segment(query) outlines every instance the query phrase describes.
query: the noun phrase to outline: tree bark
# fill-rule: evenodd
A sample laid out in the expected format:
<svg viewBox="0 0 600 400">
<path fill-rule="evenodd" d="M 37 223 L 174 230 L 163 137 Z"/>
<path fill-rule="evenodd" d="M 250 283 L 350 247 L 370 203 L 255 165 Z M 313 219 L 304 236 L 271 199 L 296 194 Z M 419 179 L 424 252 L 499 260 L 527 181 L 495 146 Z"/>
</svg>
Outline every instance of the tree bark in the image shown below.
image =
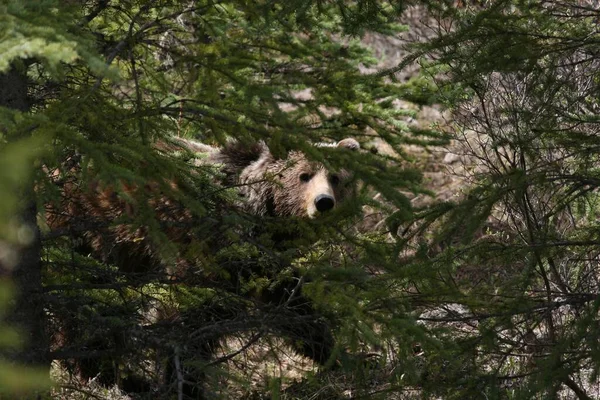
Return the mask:
<svg viewBox="0 0 600 400">
<path fill-rule="evenodd" d="M 29 175 L 22 183 L 19 197 L 21 201 L 17 217 L 19 228 L 18 258 L 16 263 L 10 270 L 10 277 L 16 289 L 16 294 L 14 304 L 7 319 L 11 326 L 18 329 L 24 345 L 6 355 L 15 362 L 27 365 L 49 368 L 48 351 L 48 343 L 45 326 L 45 317 L 42 296 L 41 240 L 39 228 L 37 224 L 37 207 L 33 180 Z M 28 83 L 26 73 L 13 68 L 0 75 L 0 106 L 27 113 L 29 106 L 27 92 Z"/>
</svg>

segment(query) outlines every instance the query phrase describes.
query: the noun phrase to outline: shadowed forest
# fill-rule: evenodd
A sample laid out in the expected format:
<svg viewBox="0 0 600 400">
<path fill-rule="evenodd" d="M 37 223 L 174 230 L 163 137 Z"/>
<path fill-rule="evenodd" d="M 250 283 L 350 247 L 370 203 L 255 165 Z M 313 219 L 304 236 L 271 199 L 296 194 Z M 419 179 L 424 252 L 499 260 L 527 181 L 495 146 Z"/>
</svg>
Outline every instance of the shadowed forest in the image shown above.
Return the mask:
<svg viewBox="0 0 600 400">
<path fill-rule="evenodd" d="M 596 0 L 381 1 L 377 0 L 0 0 L 0 397 L 8 399 L 249 399 L 598 399 L 600 395 L 600 5 Z"/>
</svg>

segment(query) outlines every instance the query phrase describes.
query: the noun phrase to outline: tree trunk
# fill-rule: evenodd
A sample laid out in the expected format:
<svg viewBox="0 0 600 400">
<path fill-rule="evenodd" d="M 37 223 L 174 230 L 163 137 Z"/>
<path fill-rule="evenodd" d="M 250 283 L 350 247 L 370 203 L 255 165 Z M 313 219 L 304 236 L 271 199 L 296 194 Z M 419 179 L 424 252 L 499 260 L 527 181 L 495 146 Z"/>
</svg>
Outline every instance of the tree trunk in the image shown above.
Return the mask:
<svg viewBox="0 0 600 400">
<path fill-rule="evenodd" d="M 17 291 L 14 304 L 8 317 L 8 321 L 11 326 L 17 328 L 24 342 L 23 346 L 7 355 L 16 362 L 27 365 L 49 368 L 48 351 L 48 342 L 45 327 L 45 317 L 42 296 L 41 241 L 39 229 L 37 223 L 37 208 L 33 180 L 28 176 L 22 183 L 19 195 L 21 202 L 18 212 L 17 220 L 19 224 L 19 231 L 18 258 L 10 273 L 14 285 Z M 0 75 L 0 106 L 24 112 L 29 110 L 27 94 L 27 77 L 25 73 L 14 68 Z"/>
</svg>

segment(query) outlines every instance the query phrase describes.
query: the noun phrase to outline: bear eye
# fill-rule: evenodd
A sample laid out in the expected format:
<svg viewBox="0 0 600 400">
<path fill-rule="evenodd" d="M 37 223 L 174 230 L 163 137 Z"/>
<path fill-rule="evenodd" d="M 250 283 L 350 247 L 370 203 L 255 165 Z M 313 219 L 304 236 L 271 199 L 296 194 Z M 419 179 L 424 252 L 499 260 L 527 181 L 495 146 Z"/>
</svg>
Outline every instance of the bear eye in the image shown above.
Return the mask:
<svg viewBox="0 0 600 400">
<path fill-rule="evenodd" d="M 330 177 L 330 181 L 333 186 L 337 186 L 340 182 L 340 179 L 338 175 L 333 175 Z"/>
<path fill-rule="evenodd" d="M 302 173 L 299 178 L 303 182 L 309 182 L 312 177 L 312 175 L 308 173 Z"/>
</svg>

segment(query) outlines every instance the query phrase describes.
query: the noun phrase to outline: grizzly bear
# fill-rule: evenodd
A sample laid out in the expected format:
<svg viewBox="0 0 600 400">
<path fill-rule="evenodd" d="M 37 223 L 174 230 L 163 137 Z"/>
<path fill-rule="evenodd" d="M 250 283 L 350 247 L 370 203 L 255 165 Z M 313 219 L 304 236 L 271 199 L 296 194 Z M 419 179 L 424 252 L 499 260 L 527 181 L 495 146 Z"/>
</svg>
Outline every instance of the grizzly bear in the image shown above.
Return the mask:
<svg viewBox="0 0 600 400">
<path fill-rule="evenodd" d="M 211 262 L 219 267 L 207 271 L 203 261 L 189 255 L 186 249 L 197 245 L 194 230 L 185 228 L 194 224 L 210 224 L 207 218 L 198 220 L 175 199 L 170 198 L 151 184 L 143 188 L 128 188 L 132 198 L 136 189 L 152 193 L 151 203 L 167 238 L 179 245 L 180 252 L 175 261 L 162 259 L 156 245 L 148 237 L 145 226 L 126 224 L 127 216 L 136 213 L 135 206 L 98 182 L 93 182 L 86 190 L 70 185 L 63 185 L 65 203 L 59 209 L 50 206 L 47 211 L 50 229 L 69 231 L 77 245 L 76 251 L 118 268 L 126 282 L 144 282 L 143 275 L 160 278 L 160 271 L 166 271 L 173 283 L 186 282 L 194 287 L 209 288 L 212 297 L 197 308 L 190 307 L 170 315 L 156 324 L 157 331 L 178 337 L 193 326 L 229 326 L 234 321 L 262 318 L 266 331 L 289 339 L 293 347 L 301 354 L 323 364 L 331 357 L 334 341 L 327 319 L 315 311 L 310 300 L 301 294 L 301 281 L 296 274 L 280 280 L 278 272 L 290 268 L 289 256 L 254 256 L 236 259 L 227 253 L 224 259 L 214 255 Z M 223 187 L 235 187 L 239 196 L 238 207 L 255 216 L 276 219 L 290 217 L 314 219 L 333 209 L 353 192 L 352 176 L 349 171 L 330 171 L 321 163 L 311 161 L 301 152 L 291 151 L 285 159 L 275 158 L 264 143 L 245 144 L 241 142 L 230 142 L 220 149 L 182 138 L 174 142 L 176 147 L 194 155 L 191 161 L 197 166 L 209 168 L 213 166 L 220 171 L 219 178 Z M 111 331 L 96 337 L 95 343 L 83 345 L 94 349 L 94 354 L 111 353 L 126 354 L 137 344 L 123 331 Z M 236 332 L 218 329 L 204 331 L 197 329 L 185 346 L 195 351 L 198 359 L 210 360 L 223 335 Z M 192 367 L 182 372 L 180 364 L 186 361 L 184 356 L 176 358 L 179 366 L 173 364 L 175 357 L 171 355 L 166 373 L 167 383 L 179 381 L 183 372 L 186 382 L 198 382 L 187 392 L 195 398 L 202 395 L 203 368 Z M 86 368 L 83 375 L 93 377 L 101 373 L 99 381 L 109 384 L 116 374 L 105 367 L 119 364 L 112 359 L 97 363 L 93 360 L 76 363 L 76 368 Z M 256 295 L 243 288 L 245 282 L 262 277 L 277 282 Z M 215 249 L 226 249 L 232 244 L 214 225 L 215 233 L 209 246 Z M 63 341 L 86 337 L 78 328 L 71 326 L 60 334 Z M 331 147 L 356 151 L 360 146 L 355 139 L 345 139 Z M 157 146 L 159 151 L 173 152 L 174 146 Z M 135 374 L 128 371 L 128 378 L 131 382 Z M 141 331 L 133 325 L 133 331 Z"/>
</svg>

